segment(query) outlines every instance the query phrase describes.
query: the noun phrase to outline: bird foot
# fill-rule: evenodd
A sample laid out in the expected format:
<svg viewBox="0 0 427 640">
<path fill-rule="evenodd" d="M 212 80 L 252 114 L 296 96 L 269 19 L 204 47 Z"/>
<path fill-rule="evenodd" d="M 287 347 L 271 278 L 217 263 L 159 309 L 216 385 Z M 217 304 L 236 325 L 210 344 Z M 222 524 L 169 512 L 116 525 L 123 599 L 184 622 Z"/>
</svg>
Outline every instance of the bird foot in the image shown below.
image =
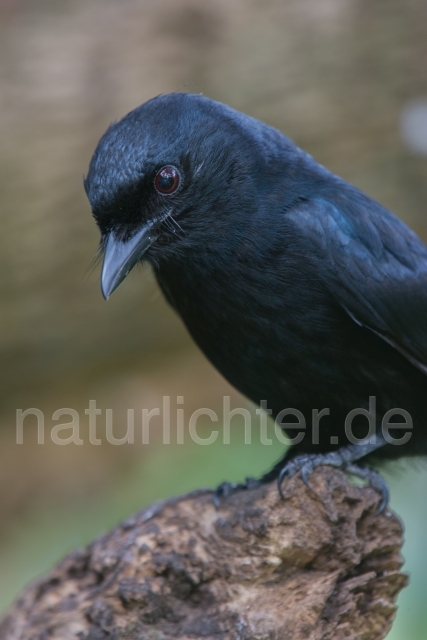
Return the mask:
<svg viewBox="0 0 427 640">
<path fill-rule="evenodd" d="M 380 474 L 376 471 L 370 468 L 355 463 L 349 454 L 349 447 L 335 451 L 325 454 L 304 454 L 296 457 L 289 461 L 282 469 L 278 477 L 278 487 L 281 498 L 285 498 L 282 488 L 283 483 L 286 478 L 294 476 L 296 473 L 301 472 L 301 476 L 304 483 L 312 492 L 313 490 L 309 482 L 309 477 L 316 468 L 320 466 L 329 466 L 340 469 L 349 474 L 363 479 L 373 488 L 379 492 L 381 496 L 381 500 L 375 514 L 379 514 L 387 507 L 389 500 L 389 491 L 386 483 Z"/>
<path fill-rule="evenodd" d="M 219 485 L 215 491 L 214 496 L 214 504 L 216 508 L 219 508 L 221 498 L 225 498 L 234 493 L 238 491 L 258 488 L 261 484 L 260 481 L 252 477 L 247 477 L 244 483 L 236 483 L 224 482 Z"/>
<path fill-rule="evenodd" d="M 377 515 L 383 512 L 387 508 L 389 501 L 389 490 L 387 484 L 379 472 L 371 468 L 355 464 L 348 464 L 345 468 L 345 472 L 356 477 L 358 477 L 366 481 L 368 485 L 379 492 L 381 496 L 381 500 L 376 510 L 375 514 Z"/>
</svg>

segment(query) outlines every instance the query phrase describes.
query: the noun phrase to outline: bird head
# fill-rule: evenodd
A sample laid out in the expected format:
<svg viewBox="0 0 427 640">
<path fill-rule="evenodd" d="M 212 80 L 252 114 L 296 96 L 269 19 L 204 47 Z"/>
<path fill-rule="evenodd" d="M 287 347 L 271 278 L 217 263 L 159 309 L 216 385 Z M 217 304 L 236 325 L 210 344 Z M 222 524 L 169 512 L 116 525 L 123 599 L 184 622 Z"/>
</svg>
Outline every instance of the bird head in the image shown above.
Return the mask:
<svg viewBox="0 0 427 640">
<path fill-rule="evenodd" d="M 256 209 L 260 190 L 255 184 L 257 179 L 255 137 L 262 143 L 261 123 L 200 95 L 177 93 L 154 98 L 111 125 L 101 139 L 93 155 L 85 182 L 85 189 L 101 234 L 101 247 L 104 253 L 101 281 L 102 293 L 106 299 L 116 289 L 136 263 L 147 260 L 155 266 L 165 261 L 172 261 L 200 254 L 222 256 L 231 249 L 249 211 Z"/>
</svg>

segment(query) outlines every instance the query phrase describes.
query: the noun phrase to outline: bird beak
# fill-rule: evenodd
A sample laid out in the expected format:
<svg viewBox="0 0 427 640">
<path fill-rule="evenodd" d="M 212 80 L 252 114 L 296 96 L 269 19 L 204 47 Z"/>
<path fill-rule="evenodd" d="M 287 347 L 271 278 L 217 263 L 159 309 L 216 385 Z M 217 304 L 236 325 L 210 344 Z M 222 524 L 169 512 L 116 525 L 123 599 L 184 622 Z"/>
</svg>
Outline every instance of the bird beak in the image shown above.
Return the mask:
<svg viewBox="0 0 427 640">
<path fill-rule="evenodd" d="M 146 225 L 141 229 L 127 241 L 122 241 L 116 238 L 113 232 L 109 233 L 106 244 L 101 275 L 101 288 L 104 299 L 108 298 L 127 276 L 130 271 L 151 245 L 156 240 L 157 236 L 153 229 L 152 225 Z"/>
</svg>

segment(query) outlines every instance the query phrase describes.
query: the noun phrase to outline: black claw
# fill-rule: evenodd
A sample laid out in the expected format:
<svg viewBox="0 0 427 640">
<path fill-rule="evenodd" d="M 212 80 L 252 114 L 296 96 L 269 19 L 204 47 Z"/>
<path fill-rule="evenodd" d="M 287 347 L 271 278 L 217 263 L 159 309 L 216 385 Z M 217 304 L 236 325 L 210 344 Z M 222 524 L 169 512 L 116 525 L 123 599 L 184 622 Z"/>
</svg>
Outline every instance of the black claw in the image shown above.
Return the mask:
<svg viewBox="0 0 427 640">
<path fill-rule="evenodd" d="M 220 496 L 217 489 L 214 494 L 213 498 L 213 502 L 216 509 L 218 509 L 220 505 Z"/>
<path fill-rule="evenodd" d="M 359 477 L 367 481 L 369 485 L 378 492 L 381 494 L 381 500 L 375 512 L 375 516 L 381 513 L 387 508 L 389 501 L 389 490 L 387 485 L 383 478 L 376 470 L 361 466 L 352 464 L 350 464 L 345 466 L 345 471 L 357 477 Z"/>
<path fill-rule="evenodd" d="M 386 496 L 383 495 L 379 505 L 375 511 L 375 515 L 379 515 L 386 509 L 388 505 L 389 499 L 388 495 Z"/>
<path fill-rule="evenodd" d="M 313 469 L 312 465 L 310 465 L 306 463 L 301 469 L 301 476 L 304 483 L 308 489 L 312 490 L 312 489 L 309 482 L 309 476 L 312 473 Z"/>
<path fill-rule="evenodd" d="M 260 480 L 253 477 L 246 477 L 244 485 L 241 487 L 249 490 L 258 488 L 261 484 Z"/>
<path fill-rule="evenodd" d="M 216 508 L 219 508 L 221 498 L 226 497 L 232 493 L 235 489 L 237 485 L 233 483 L 223 482 L 217 488 L 214 494 L 213 501 Z"/>
<path fill-rule="evenodd" d="M 282 500 L 285 500 L 285 496 L 282 489 L 282 484 L 285 478 L 288 474 L 287 473 L 287 464 L 280 472 L 278 478 L 277 483 L 278 481 L 278 488 L 279 494 Z"/>
<path fill-rule="evenodd" d="M 375 513 L 377 515 L 383 512 L 388 506 L 390 497 L 388 488 L 385 482 L 384 483 L 382 489 L 377 488 L 377 489 L 380 493 L 382 497 L 382 498 L 378 507 Z"/>
</svg>

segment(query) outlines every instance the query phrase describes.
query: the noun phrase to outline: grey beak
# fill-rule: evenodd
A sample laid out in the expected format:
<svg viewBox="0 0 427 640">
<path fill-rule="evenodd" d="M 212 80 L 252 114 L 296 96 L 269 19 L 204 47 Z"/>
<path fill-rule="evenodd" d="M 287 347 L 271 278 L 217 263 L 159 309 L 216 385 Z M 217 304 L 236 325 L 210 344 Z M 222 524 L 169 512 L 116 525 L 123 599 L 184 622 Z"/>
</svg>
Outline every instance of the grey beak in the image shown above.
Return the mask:
<svg viewBox="0 0 427 640">
<path fill-rule="evenodd" d="M 106 300 L 123 281 L 134 266 L 155 240 L 157 236 L 153 229 L 152 225 L 146 225 L 128 240 L 123 242 L 115 237 L 113 231 L 109 235 L 106 243 L 101 276 L 101 288 L 103 296 Z"/>
</svg>

